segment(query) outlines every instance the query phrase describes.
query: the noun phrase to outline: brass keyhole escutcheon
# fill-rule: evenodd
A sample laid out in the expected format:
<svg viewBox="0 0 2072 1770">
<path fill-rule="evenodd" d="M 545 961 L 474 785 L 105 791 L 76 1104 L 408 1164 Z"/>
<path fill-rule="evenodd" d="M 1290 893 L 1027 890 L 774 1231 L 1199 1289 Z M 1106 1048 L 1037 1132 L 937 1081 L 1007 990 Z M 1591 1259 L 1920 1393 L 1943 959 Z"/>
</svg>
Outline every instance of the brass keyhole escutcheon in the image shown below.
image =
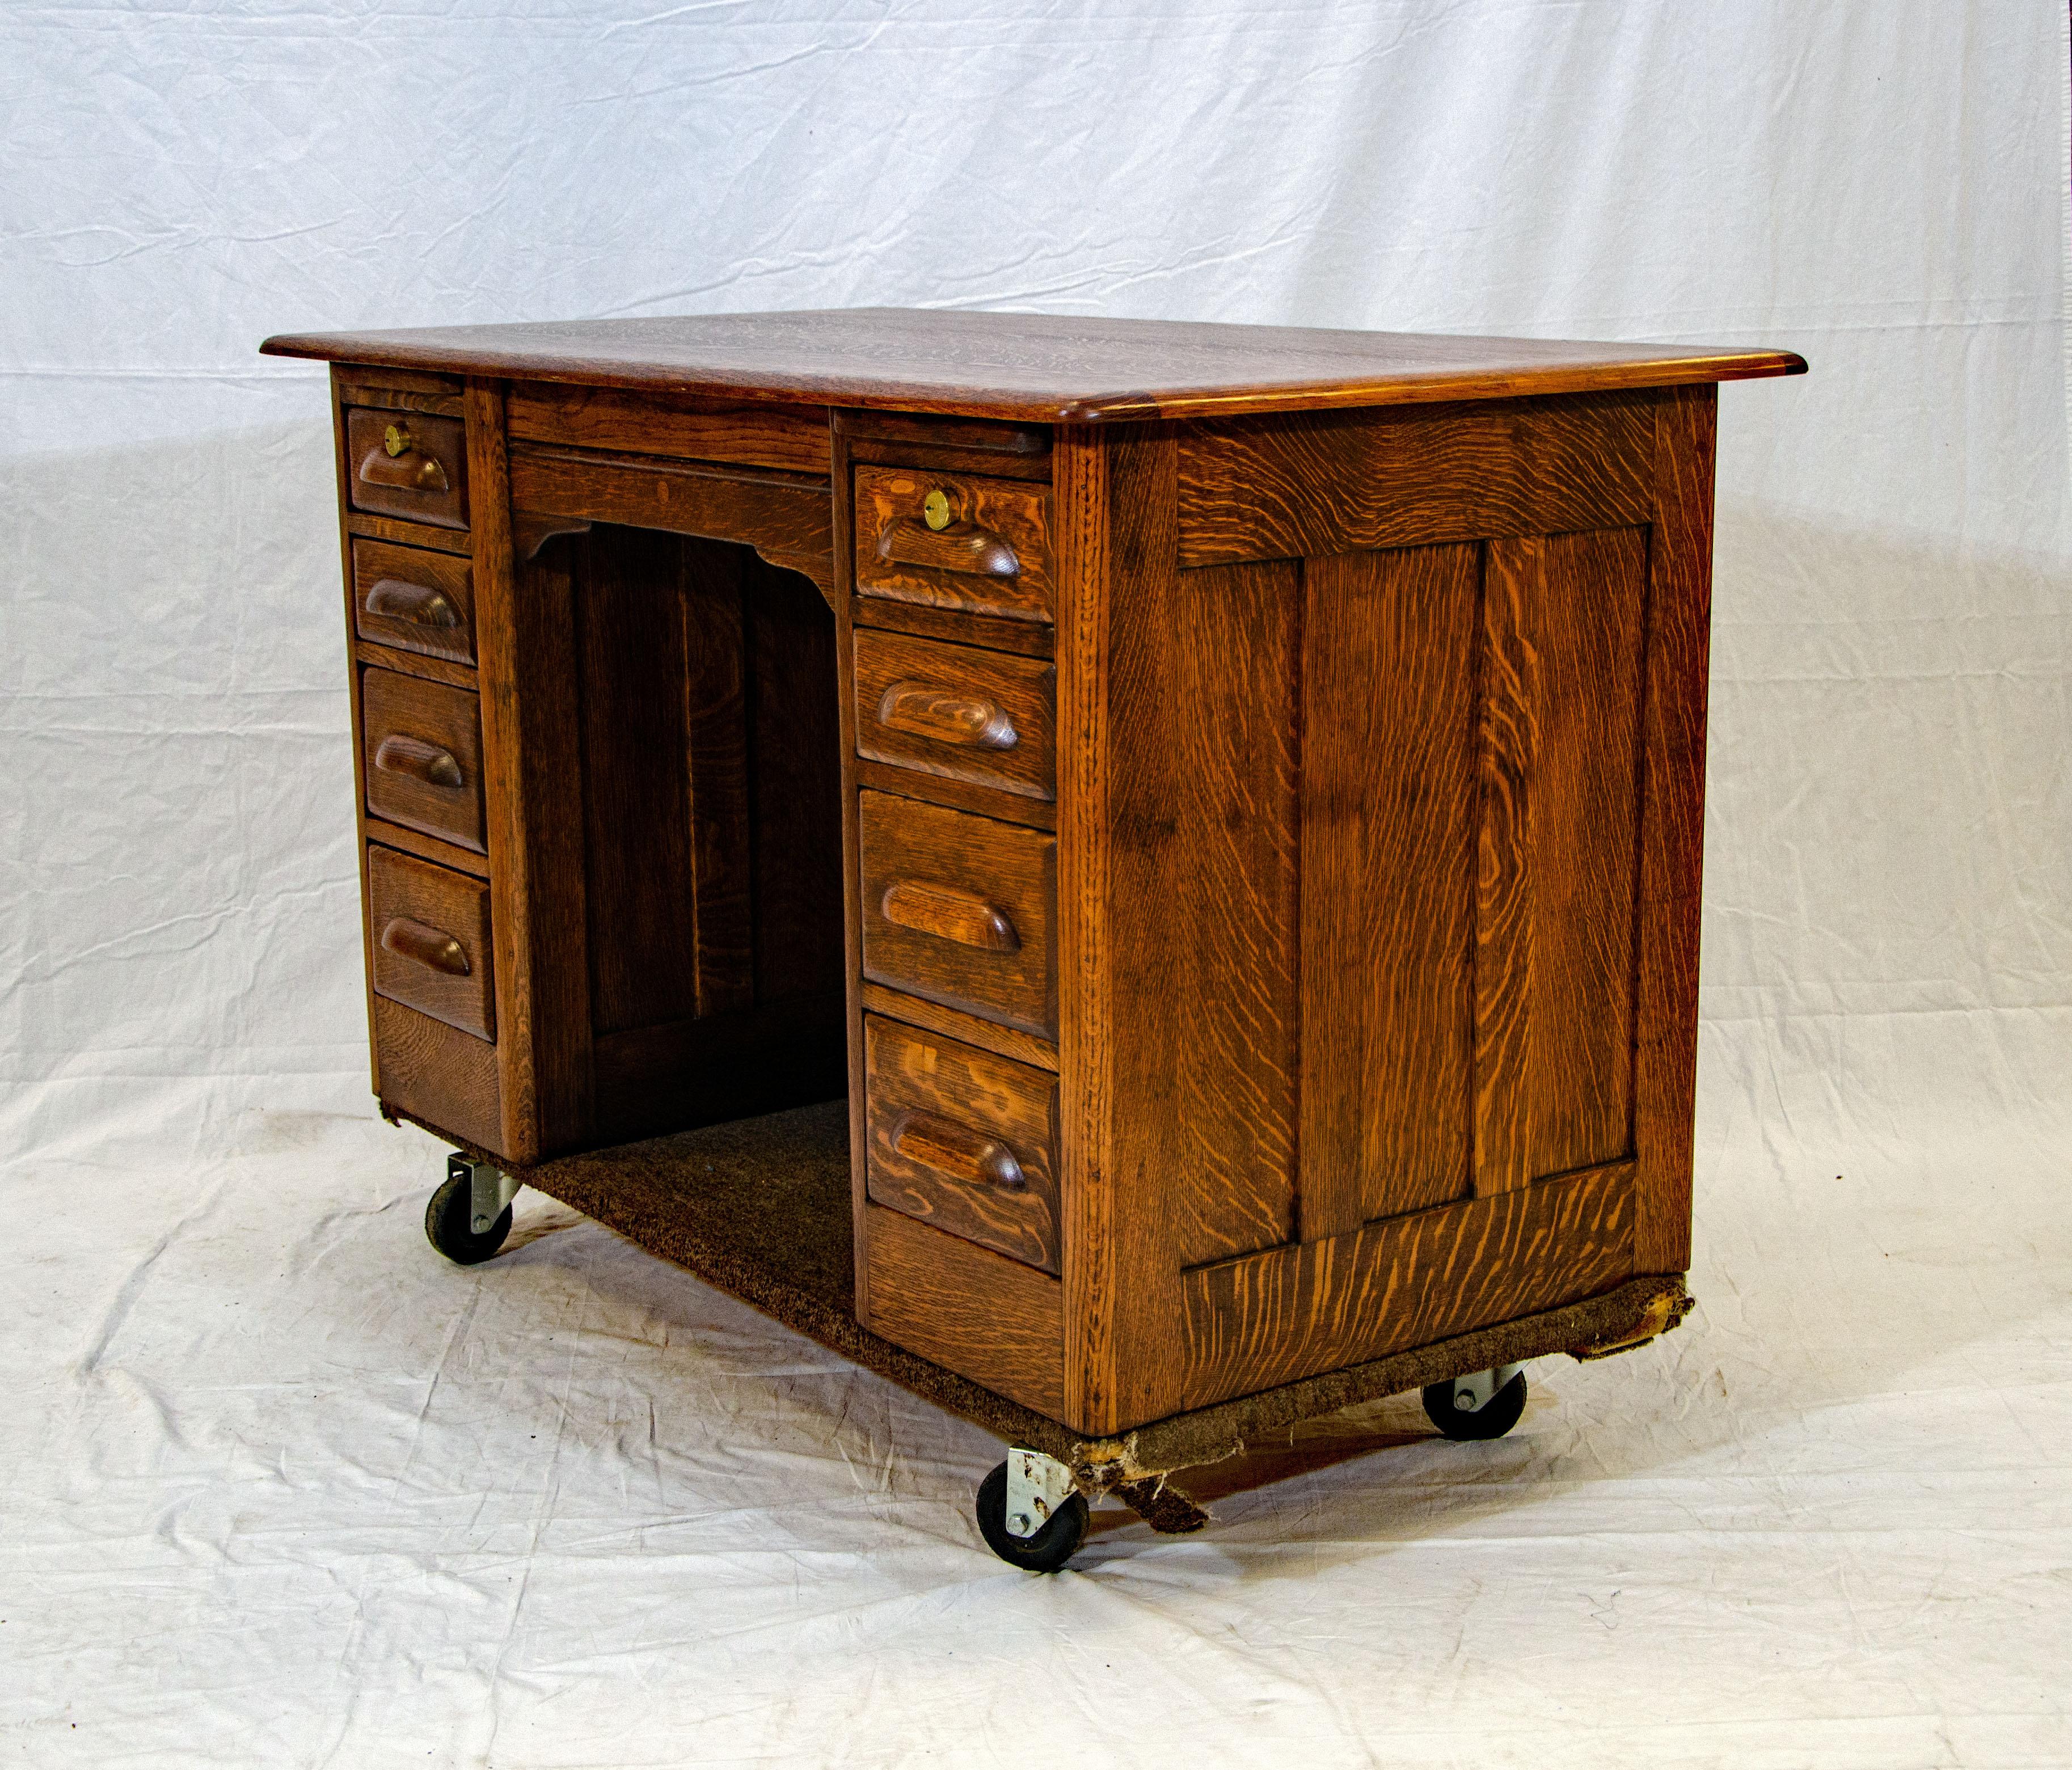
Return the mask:
<svg viewBox="0 0 2072 1770">
<path fill-rule="evenodd" d="M 398 458 L 408 453 L 415 446 L 415 440 L 405 425 L 391 425 L 386 428 L 384 438 L 384 449 L 390 458 Z"/>
<path fill-rule="evenodd" d="M 923 514 L 927 527 L 933 531 L 939 531 L 948 527 L 952 517 L 948 496 L 942 490 L 938 489 L 929 491 L 923 500 Z"/>
</svg>

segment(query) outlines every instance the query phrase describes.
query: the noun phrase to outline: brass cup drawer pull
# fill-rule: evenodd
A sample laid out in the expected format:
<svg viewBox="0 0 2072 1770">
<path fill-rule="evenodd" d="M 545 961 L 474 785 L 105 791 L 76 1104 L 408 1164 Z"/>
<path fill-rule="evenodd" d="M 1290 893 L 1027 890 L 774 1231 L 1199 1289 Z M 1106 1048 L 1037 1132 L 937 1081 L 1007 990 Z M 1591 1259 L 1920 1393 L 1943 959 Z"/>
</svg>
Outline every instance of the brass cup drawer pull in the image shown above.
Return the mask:
<svg viewBox="0 0 2072 1770">
<path fill-rule="evenodd" d="M 999 579 L 1019 577 L 1022 564 L 1013 546 L 996 532 L 973 522 L 953 522 L 939 528 L 922 520 L 899 516 L 883 524 L 875 546 L 876 558 L 884 564 L 920 567 Z"/>
<path fill-rule="evenodd" d="M 450 490 L 450 482 L 443 466 L 435 456 L 420 453 L 417 440 L 405 425 L 391 424 L 385 429 L 381 446 L 368 452 L 359 467 L 359 479 L 368 484 L 411 491 L 445 493 Z"/>
<path fill-rule="evenodd" d="M 888 923 L 978 949 L 1003 953 L 1019 951 L 1022 943 L 1018 931 L 1006 912 L 975 895 L 947 886 L 918 881 L 898 881 L 886 887 L 881 901 L 881 912 Z"/>
<path fill-rule="evenodd" d="M 364 606 L 367 614 L 403 620 L 422 627 L 446 629 L 458 628 L 462 623 L 461 615 L 450 600 L 439 589 L 393 577 L 381 577 L 368 590 Z"/>
<path fill-rule="evenodd" d="M 880 726 L 939 742 L 968 748 L 1000 751 L 1014 749 L 1020 737 L 1007 712 L 992 700 L 931 686 L 919 680 L 906 680 L 892 684 L 880 698 L 876 717 Z"/>
<path fill-rule="evenodd" d="M 393 918 L 384 928 L 380 943 L 385 951 L 436 971 L 454 976 L 468 976 L 471 969 L 466 951 L 454 935 L 407 917 Z"/>
<path fill-rule="evenodd" d="M 402 734 L 393 734 L 382 739 L 375 753 L 374 766 L 383 772 L 405 776 L 438 788 L 460 790 L 467 784 L 458 760 L 450 751 L 418 738 Z"/>
<path fill-rule="evenodd" d="M 903 1115 L 890 1137 L 890 1149 L 898 1156 L 964 1184 L 1018 1192 L 1026 1189 L 1028 1180 L 1013 1152 L 1005 1144 L 951 1120 L 927 1112 L 915 1111 Z"/>
</svg>

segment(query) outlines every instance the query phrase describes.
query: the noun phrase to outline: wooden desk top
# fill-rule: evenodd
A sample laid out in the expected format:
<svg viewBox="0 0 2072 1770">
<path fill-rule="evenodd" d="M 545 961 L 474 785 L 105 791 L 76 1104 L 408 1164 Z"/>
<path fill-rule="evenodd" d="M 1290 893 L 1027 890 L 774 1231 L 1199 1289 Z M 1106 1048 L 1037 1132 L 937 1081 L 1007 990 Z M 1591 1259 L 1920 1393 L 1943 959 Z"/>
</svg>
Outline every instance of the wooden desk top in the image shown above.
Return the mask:
<svg viewBox="0 0 2072 1770">
<path fill-rule="evenodd" d="M 480 326 L 274 336 L 261 347 L 265 354 L 446 373 L 636 388 L 743 400 L 840 405 L 1035 422 L 1121 421 L 1507 397 L 1803 374 L 1804 359 L 1786 351 L 1470 337 L 946 310 L 861 309 Z"/>
</svg>

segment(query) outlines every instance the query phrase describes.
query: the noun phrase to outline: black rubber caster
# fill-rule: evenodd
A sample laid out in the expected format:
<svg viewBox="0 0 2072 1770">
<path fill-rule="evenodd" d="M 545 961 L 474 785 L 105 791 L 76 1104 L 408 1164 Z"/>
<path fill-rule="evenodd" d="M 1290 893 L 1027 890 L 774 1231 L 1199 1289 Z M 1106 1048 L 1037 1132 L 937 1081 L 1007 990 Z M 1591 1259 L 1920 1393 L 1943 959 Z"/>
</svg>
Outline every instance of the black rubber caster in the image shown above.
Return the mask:
<svg viewBox="0 0 2072 1770">
<path fill-rule="evenodd" d="M 1422 1403 L 1429 1418 L 1441 1433 L 1450 1439 L 1466 1441 L 1494 1439 L 1506 1435 L 1520 1419 L 1527 1398 L 1525 1373 L 1519 1371 L 1480 1409 L 1466 1412 L 1454 1407 L 1454 1383 L 1446 1382 L 1426 1386 L 1422 1391 Z"/>
<path fill-rule="evenodd" d="M 1009 1534 L 1005 1519 L 1009 1467 L 1002 1461 L 983 1480 L 976 1493 L 976 1517 L 986 1545 L 1001 1559 L 1023 1571 L 1046 1574 L 1060 1570 L 1082 1545 L 1088 1527 L 1089 1511 L 1084 1496 L 1074 1493 L 1035 1535 L 1023 1538 Z"/>
<path fill-rule="evenodd" d="M 433 1247 L 453 1262 L 467 1267 L 488 1260 L 500 1249 L 512 1225 L 512 1207 L 507 1204 L 488 1230 L 477 1234 L 471 1223 L 472 1193 L 471 1177 L 465 1161 L 450 1164 L 447 1178 L 430 1197 L 425 1217 L 425 1232 Z"/>
</svg>

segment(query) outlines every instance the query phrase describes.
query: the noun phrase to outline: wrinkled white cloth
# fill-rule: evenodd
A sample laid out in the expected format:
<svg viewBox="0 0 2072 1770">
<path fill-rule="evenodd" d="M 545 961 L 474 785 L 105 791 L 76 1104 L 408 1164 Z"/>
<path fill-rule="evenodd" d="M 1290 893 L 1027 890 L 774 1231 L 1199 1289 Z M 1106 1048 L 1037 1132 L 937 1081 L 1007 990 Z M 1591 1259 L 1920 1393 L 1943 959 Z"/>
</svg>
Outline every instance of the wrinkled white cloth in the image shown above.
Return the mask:
<svg viewBox="0 0 2072 1770">
<path fill-rule="evenodd" d="M 2072 1630 L 2072 696 L 2067 696 L 2066 15 L 2044 1 L 1572 1 L 852 0 L 74 6 L 27 0 L 0 15 L 0 1144 L 10 1218 L 0 1274 L 0 1752 L 25 1764 L 1008 1763 L 1098 1750 L 1156 1765 L 1302 1749 L 1315 1764 L 2040 1765 L 2072 1764 L 2061 1665 Z M 1519 1432 L 1498 1447 L 1408 1444 L 1219 1502 L 1214 1530 L 1177 1542 L 1108 1519 L 1071 1575 L 1022 1579 L 976 1547 L 968 1499 L 997 1447 L 536 1199 L 521 1201 L 516 1250 L 468 1274 L 430 1255 L 413 1221 L 438 1168 L 429 1140 L 372 1125 L 366 1094 L 340 591 L 322 372 L 253 354 L 273 331 L 869 303 L 1793 347 L 1811 376 L 1723 388 L 1700 1107 L 1697 1316 L 1660 1347 L 1588 1369 L 1549 1361 Z"/>
</svg>

